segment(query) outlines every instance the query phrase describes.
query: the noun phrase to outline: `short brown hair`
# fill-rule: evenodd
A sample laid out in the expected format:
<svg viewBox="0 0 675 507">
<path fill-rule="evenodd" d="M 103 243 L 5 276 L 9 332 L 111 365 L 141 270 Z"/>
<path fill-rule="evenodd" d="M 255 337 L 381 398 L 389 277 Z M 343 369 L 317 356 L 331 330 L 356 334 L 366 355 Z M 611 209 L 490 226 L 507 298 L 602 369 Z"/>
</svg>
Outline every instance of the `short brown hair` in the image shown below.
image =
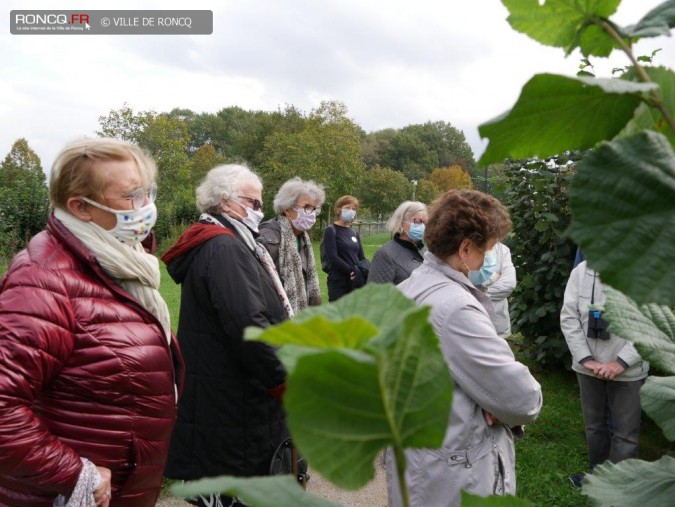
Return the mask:
<svg viewBox="0 0 675 507">
<path fill-rule="evenodd" d="M 51 207 L 66 209 L 66 204 L 69 198 L 75 196 L 82 196 L 92 198 L 101 198 L 106 180 L 103 173 L 95 169 L 97 161 L 134 161 L 139 169 L 142 185 L 147 188 L 156 178 L 156 167 L 154 161 L 149 157 L 136 145 L 112 138 L 96 138 L 94 139 L 80 139 L 67 144 L 58 155 L 51 171 L 49 188 Z"/>
<path fill-rule="evenodd" d="M 354 205 L 357 211 L 359 208 L 359 202 L 357 198 L 351 195 L 345 195 L 339 198 L 338 198 L 335 204 L 334 209 L 336 219 L 340 218 L 340 212 L 342 208 L 346 205 Z"/>
<path fill-rule="evenodd" d="M 507 208 L 494 197 L 475 190 L 450 190 L 438 197 L 429 207 L 430 216 L 426 227 L 424 240 L 429 250 L 437 257 L 444 259 L 458 251 L 463 240 L 470 239 L 477 247 L 482 248 L 490 241 L 494 239 L 499 240 L 503 239 L 511 229 L 512 224 Z"/>
</svg>

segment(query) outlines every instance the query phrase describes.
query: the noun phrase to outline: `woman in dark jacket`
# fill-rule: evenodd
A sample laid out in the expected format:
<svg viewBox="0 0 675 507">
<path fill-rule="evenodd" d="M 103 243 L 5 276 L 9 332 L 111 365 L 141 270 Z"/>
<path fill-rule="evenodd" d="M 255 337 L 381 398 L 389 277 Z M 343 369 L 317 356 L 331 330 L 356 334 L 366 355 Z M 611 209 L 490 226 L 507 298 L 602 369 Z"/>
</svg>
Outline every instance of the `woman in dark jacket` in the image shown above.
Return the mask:
<svg viewBox="0 0 675 507">
<path fill-rule="evenodd" d="M 380 248 L 375 254 L 370 268 L 368 280 L 369 283 L 392 283 L 396 285 L 409 277 L 412 271 L 421 265 L 426 248 L 424 247 L 423 240 L 427 218 L 427 208 L 423 203 L 416 201 L 404 201 L 394 212 L 387 223 L 387 229 L 394 235 L 392 239 Z"/>
<path fill-rule="evenodd" d="M 51 214 L 45 230 L 34 237 L 13 260 L 0 284 L 0 505 L 18 507 L 51 507 L 55 505 L 95 505 L 99 507 L 153 507 L 159 495 L 175 417 L 181 354 L 171 334 L 168 310 L 158 291 L 160 276 L 158 259 L 146 253 L 139 242 L 146 238 L 155 221 L 155 165 L 135 146 L 111 139 L 90 139 L 71 143 L 59 154 L 50 175 Z"/>
<path fill-rule="evenodd" d="M 244 165 L 226 165 L 212 169 L 196 191 L 197 205 L 202 212 L 199 221 L 190 227 L 162 258 L 174 280 L 182 286 L 178 338 L 184 351 L 187 371 L 184 395 L 179 405 L 178 421 L 173 437 L 166 475 L 171 478 L 189 480 L 218 475 L 249 476 L 268 475 L 274 450 L 287 436 L 281 398 L 285 384 L 285 372 L 272 347 L 264 343 L 243 340 L 244 329 L 250 326 L 263 328 L 281 322 L 293 314 L 269 254 L 255 241 L 262 216 L 262 184 L 257 176 Z M 200 497 L 193 500 L 195 505 L 232 505 L 233 498 Z"/>
<path fill-rule="evenodd" d="M 337 200 L 334 207 L 335 219 L 334 223 L 325 229 L 322 241 L 322 246 L 328 266 L 324 267 L 328 274 L 327 284 L 329 301 L 332 302 L 360 287 L 365 284 L 368 275 L 367 268 L 369 264 L 365 257 L 359 234 L 351 227 L 359 207 L 359 202 L 354 196 L 344 195 Z"/>
</svg>

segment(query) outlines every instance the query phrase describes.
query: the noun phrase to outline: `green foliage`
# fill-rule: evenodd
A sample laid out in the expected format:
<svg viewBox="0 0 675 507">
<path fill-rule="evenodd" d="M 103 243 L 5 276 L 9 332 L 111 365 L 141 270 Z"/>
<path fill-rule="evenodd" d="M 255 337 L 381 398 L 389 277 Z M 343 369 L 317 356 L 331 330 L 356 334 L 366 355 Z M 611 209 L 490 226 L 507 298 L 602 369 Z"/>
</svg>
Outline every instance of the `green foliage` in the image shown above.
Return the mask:
<svg viewBox="0 0 675 507">
<path fill-rule="evenodd" d="M 461 507 L 530 507 L 533 505 L 526 500 L 520 499 L 513 496 L 499 496 L 483 497 L 467 493 L 466 491 L 462 491 L 461 498 Z"/>
<path fill-rule="evenodd" d="M 19 250 L 24 247 L 29 239 L 44 228 L 49 212 L 49 197 L 45 174 L 43 173 L 39 157 L 29 146 L 26 140 L 22 138 L 16 141 L 0 166 L 0 258 L 9 259 Z"/>
<path fill-rule="evenodd" d="M 662 507 L 666 505 L 670 505 L 675 497 L 675 457 L 665 456 L 659 460 L 651 463 L 634 459 L 626 460 L 618 464 L 613 464 L 609 461 L 596 467 L 592 475 L 588 475 L 584 481 L 583 493 L 594 500 L 594 505 L 617 506 Z"/>
<path fill-rule="evenodd" d="M 514 110 L 497 120 L 481 126 L 481 134 L 492 138 L 481 162 L 486 163 L 508 154 L 546 154 L 563 150 L 588 148 L 599 143 L 597 149 L 585 157 L 570 190 L 570 203 L 573 219 L 570 234 L 581 246 L 591 266 L 600 272 L 604 282 L 626 293 L 625 298 L 609 291 L 607 316 L 614 332 L 636 343 L 637 348 L 662 371 L 673 373 L 673 279 L 669 252 L 674 242 L 675 196 L 675 134 L 673 72 L 667 69 L 645 69 L 632 52 L 632 43 L 640 37 L 667 35 L 675 25 L 675 0 L 668 0 L 650 12 L 635 25 L 621 28 L 607 18 L 617 10 L 618 0 L 592 0 L 584 2 L 548 0 L 542 6 L 534 0 L 502 0 L 510 12 L 509 20 L 514 28 L 543 43 L 565 48 L 568 52 L 578 46 L 584 55 L 605 56 L 613 48 L 622 49 L 633 68 L 614 81 L 579 77 L 576 81 L 558 76 L 536 76 L 529 83 L 549 82 L 549 89 L 524 89 Z M 584 482 L 583 492 L 591 497 L 594 505 L 665 505 L 671 503 L 675 492 L 675 460 L 665 456 L 657 464 L 632 460 L 598 466 Z M 643 389 L 645 409 L 672 439 L 675 435 L 675 415 L 672 409 L 674 376 L 659 379 L 649 378 Z M 545 109 L 537 124 L 539 132 L 556 132 L 556 139 L 544 133 L 535 142 L 524 135 L 529 130 L 518 121 L 536 116 L 531 111 L 538 106 Z M 571 118 L 555 107 L 564 79 L 571 93 L 568 106 L 576 115 Z M 513 131 L 506 134 L 497 131 L 510 126 Z"/>
<path fill-rule="evenodd" d="M 652 83 L 637 83 L 612 79 L 579 78 L 543 74 L 534 76 L 523 88 L 520 97 L 511 111 L 478 127 L 481 136 L 490 138 L 490 142 L 480 161 L 481 165 L 500 161 L 507 157 L 520 158 L 534 155 L 545 157 L 571 149 L 588 149 L 599 141 L 613 137 L 633 118 L 634 112 L 646 93 L 658 87 Z M 586 122 L 593 127 L 579 128 Z M 546 129 L 540 128 L 543 123 L 547 125 Z"/>
<path fill-rule="evenodd" d="M 570 272 L 575 251 L 574 245 L 565 237 L 564 232 L 571 221 L 566 192 L 573 170 L 569 163 L 580 155 L 574 154 L 543 161 L 535 159 L 528 161 L 510 161 L 505 172 L 511 186 L 506 195 L 513 224 L 513 239 L 508 241 L 519 282 L 511 297 L 510 309 L 514 332 L 522 333 L 525 357 L 546 366 L 558 365 L 566 361 L 570 355 L 559 325 L 559 315 L 565 287 Z"/>
<path fill-rule="evenodd" d="M 579 46 L 583 55 L 608 56 L 615 45 L 612 40 L 601 36 L 598 26 L 591 21 L 595 18 L 606 18 L 614 14 L 621 0 L 591 0 L 580 2 L 571 2 L 567 0 L 548 0 L 543 4 L 537 0 L 501 0 L 509 11 L 508 21 L 515 30 L 524 33 L 540 43 L 565 49 L 567 55 Z"/>
<path fill-rule="evenodd" d="M 447 122 L 428 122 L 424 124 L 409 125 L 399 130 L 387 129 L 369 134 L 362 139 L 362 153 L 367 166 L 372 167 L 379 165 L 383 167 L 389 167 L 404 174 L 407 180 L 415 179 L 419 181 L 427 177 L 434 168 L 458 165 L 463 169 L 471 173 L 476 168 L 473 153 L 466 141 L 463 133 Z"/>
<path fill-rule="evenodd" d="M 359 183 L 359 189 L 357 195 L 362 206 L 366 207 L 375 213 L 386 213 L 393 210 L 404 201 L 411 198 L 411 184 L 401 172 L 395 171 L 389 168 L 384 168 L 376 166 L 366 170 Z"/>
<path fill-rule="evenodd" d="M 625 138 L 605 143 L 583 160 L 570 189 L 570 203 L 575 211 L 575 219 L 569 233 L 582 244 L 586 256 L 591 259 L 593 268 L 602 274 L 603 281 L 630 294 L 638 302 L 660 301 L 667 304 L 675 304 L 675 270 L 664 268 L 671 256 L 664 245 L 675 245 L 675 152 L 665 137 L 649 130 Z M 607 248 L 607 245 L 620 245 L 620 248 Z"/>
</svg>

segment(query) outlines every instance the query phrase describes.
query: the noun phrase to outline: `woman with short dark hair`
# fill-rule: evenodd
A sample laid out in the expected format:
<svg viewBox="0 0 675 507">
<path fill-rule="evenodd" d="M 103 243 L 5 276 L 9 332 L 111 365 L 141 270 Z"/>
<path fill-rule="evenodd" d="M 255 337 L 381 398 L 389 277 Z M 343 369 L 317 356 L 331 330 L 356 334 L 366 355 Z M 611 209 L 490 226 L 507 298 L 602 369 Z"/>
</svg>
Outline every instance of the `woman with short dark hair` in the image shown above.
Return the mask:
<svg viewBox="0 0 675 507">
<path fill-rule="evenodd" d="M 367 270 L 369 263 L 365 256 L 359 234 L 351 227 L 359 208 L 359 202 L 356 197 L 349 195 L 344 195 L 337 200 L 334 207 L 335 218 L 334 223 L 325 229 L 322 244 L 322 248 L 328 263 L 328 277 L 327 282 L 329 301 L 332 302 L 360 287 L 365 284 L 368 276 Z"/>
<path fill-rule="evenodd" d="M 471 272 L 480 270 L 486 252 L 508 233 L 511 223 L 507 210 L 498 200 L 481 192 L 452 190 L 445 193 L 432 203 L 425 238 L 429 251 L 425 254 L 423 263 L 398 288 L 418 304 L 431 307 L 430 321 L 439 338 L 440 345 L 455 384 L 450 418 L 442 448 L 436 450 L 412 449 L 406 451 L 407 462 L 406 479 L 413 506 L 459 506 L 461 490 L 482 496 L 514 494 L 516 489 L 514 435 L 522 431 L 521 425 L 532 423 L 541 409 L 542 397 L 540 386 L 524 365 L 516 361 L 506 341 L 498 336 L 490 318 L 492 306 L 489 298 L 468 279 Z M 389 506 L 396 507 L 402 506 L 392 455 L 388 453 L 387 479 L 390 484 Z"/>
</svg>

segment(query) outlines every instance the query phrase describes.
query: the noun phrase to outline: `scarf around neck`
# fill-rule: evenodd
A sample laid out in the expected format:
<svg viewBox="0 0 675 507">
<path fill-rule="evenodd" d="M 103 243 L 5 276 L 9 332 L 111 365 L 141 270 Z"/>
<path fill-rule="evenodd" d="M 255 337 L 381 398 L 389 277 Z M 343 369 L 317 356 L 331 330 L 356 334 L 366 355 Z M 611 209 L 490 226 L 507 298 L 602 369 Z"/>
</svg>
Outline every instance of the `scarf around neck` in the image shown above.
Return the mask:
<svg viewBox="0 0 675 507">
<path fill-rule="evenodd" d="M 307 260 L 306 284 L 302 266 L 302 261 L 298 246 L 297 239 L 287 218 L 282 215 L 277 218 L 280 225 L 279 262 L 279 267 L 284 287 L 291 305 L 296 313 L 307 307 L 321 304 L 321 298 L 318 275 L 316 269 L 315 260 L 308 233 L 304 231 L 300 237 L 300 246 Z"/>
<path fill-rule="evenodd" d="M 94 256 L 105 273 L 117 283 L 161 323 L 166 339 L 170 344 L 171 338 L 170 317 L 168 307 L 159 292 L 160 280 L 159 261 L 155 256 L 145 252 L 142 246 L 138 243 L 132 247 L 123 244 L 117 240 L 107 231 L 93 222 L 86 222 L 78 219 L 69 213 L 59 208 L 54 208 L 54 215 Z"/>
</svg>

